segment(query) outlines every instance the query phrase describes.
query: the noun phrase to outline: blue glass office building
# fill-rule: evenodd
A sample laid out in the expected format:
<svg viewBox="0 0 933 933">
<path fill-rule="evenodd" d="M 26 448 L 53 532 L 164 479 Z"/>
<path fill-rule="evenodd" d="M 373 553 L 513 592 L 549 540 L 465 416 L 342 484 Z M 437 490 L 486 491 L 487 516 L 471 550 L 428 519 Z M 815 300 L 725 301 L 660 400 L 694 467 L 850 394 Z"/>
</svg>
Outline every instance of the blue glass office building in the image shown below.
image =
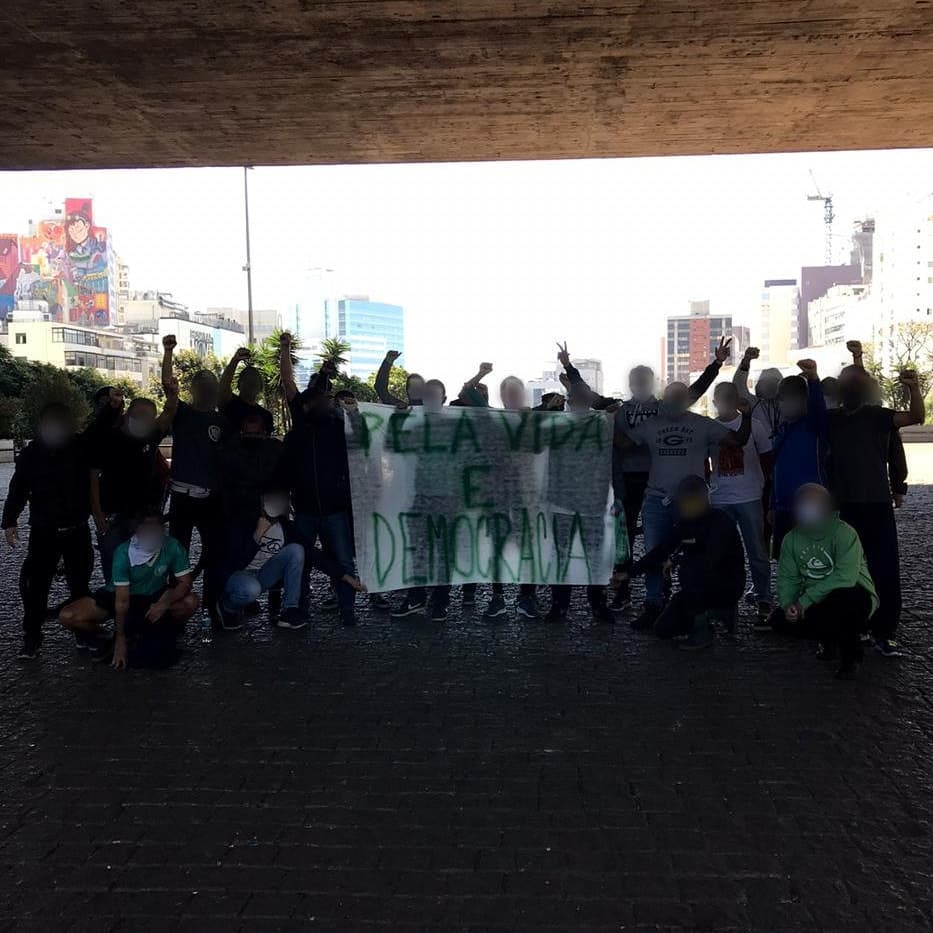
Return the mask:
<svg viewBox="0 0 933 933">
<path fill-rule="evenodd" d="M 364 380 L 377 371 L 388 350 L 394 349 L 404 353 L 404 310 L 401 306 L 359 298 L 348 297 L 337 300 L 328 300 L 325 309 L 325 328 L 328 337 L 337 337 L 350 344 L 349 367 L 350 374 Z"/>
</svg>

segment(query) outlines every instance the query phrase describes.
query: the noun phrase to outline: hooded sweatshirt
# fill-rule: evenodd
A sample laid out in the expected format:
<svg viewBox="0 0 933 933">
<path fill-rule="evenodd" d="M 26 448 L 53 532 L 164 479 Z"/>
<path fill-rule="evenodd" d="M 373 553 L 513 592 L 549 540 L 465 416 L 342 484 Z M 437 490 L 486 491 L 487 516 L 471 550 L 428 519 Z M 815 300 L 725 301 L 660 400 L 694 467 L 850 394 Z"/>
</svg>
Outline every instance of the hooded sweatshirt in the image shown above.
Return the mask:
<svg viewBox="0 0 933 933">
<path fill-rule="evenodd" d="M 752 419 L 766 429 L 769 437 L 774 437 L 780 422 L 780 407 L 777 399 L 768 399 L 761 397 L 758 390 L 763 379 L 779 382 L 783 378 L 779 369 L 772 367 L 762 370 L 756 383 L 754 396 L 748 389 L 748 369 L 744 369 L 740 366 L 736 371 L 733 377 L 733 383 L 742 398 L 748 401 L 752 407 Z"/>
<path fill-rule="evenodd" d="M 843 521 L 834 513 L 825 525 L 817 529 L 794 528 L 783 539 L 777 573 L 777 593 L 779 605 L 784 608 L 796 601 L 804 610 L 824 600 L 833 590 L 861 586 L 870 594 L 872 615 L 880 603 L 867 566 L 862 545 L 854 528 Z"/>
<path fill-rule="evenodd" d="M 777 511 L 792 511 L 795 493 L 804 483 L 816 483 L 827 486 L 828 418 L 822 389 L 818 380 L 808 380 L 808 409 L 805 415 L 793 421 L 780 421 L 773 439 L 773 477 L 772 506 Z"/>
</svg>

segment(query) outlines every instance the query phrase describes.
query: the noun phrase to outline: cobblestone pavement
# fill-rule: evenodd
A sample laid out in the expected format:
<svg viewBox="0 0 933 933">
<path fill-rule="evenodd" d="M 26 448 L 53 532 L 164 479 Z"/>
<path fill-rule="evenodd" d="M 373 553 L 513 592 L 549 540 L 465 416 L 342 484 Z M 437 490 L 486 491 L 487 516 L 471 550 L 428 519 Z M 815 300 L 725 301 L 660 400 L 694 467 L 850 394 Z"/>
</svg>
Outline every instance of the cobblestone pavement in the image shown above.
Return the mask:
<svg viewBox="0 0 933 933">
<path fill-rule="evenodd" d="M 309 631 L 280 633 L 265 625 L 205 646 L 192 636 L 180 666 L 168 672 L 116 672 L 89 664 L 50 621 L 41 660 L 29 666 L 15 660 L 19 631 L 13 560 L 4 555 L 0 585 L 0 672 L 3 786 L 0 808 L 0 931 L 414 931 L 601 930 L 920 931 L 933 924 L 933 726 L 930 531 L 933 488 L 912 491 L 910 509 L 899 516 L 904 537 L 907 615 L 902 637 L 912 656 L 895 662 L 871 656 L 858 683 L 836 683 L 807 646 L 744 631 L 740 643 L 690 656 L 619 625 L 593 628 L 579 603 L 566 629 L 511 621 L 493 628 L 457 611 L 444 626 L 363 612 L 359 627 L 347 630 L 323 614 Z"/>
</svg>

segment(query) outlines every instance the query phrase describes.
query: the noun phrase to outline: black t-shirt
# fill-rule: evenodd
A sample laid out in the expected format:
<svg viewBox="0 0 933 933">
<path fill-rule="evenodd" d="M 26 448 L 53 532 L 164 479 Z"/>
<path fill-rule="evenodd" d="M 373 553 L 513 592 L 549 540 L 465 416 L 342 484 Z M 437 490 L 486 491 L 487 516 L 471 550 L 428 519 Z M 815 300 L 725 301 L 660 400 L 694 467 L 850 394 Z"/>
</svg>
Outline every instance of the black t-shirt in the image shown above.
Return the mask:
<svg viewBox="0 0 933 933">
<path fill-rule="evenodd" d="M 155 432 L 147 439 L 137 440 L 118 428 L 98 435 L 87 453 L 91 467 L 100 471 L 100 492 L 101 508 L 106 515 L 114 514 L 124 517 L 131 517 L 144 507 L 156 504 L 160 501 L 162 493 L 161 479 L 157 469 L 161 432 Z"/>
<path fill-rule="evenodd" d="M 838 504 L 890 502 L 892 497 L 888 471 L 889 453 L 892 433 L 896 430 L 893 410 L 876 406 L 865 405 L 850 414 L 843 409 L 834 409 L 829 412 L 830 473 L 832 491 Z"/>
<path fill-rule="evenodd" d="M 200 411 L 180 400 L 173 423 L 172 434 L 173 440 L 171 474 L 173 480 L 212 490 L 218 489 L 218 448 L 227 420 L 216 410 Z"/>
<path fill-rule="evenodd" d="M 237 395 L 233 395 L 231 399 L 224 405 L 221 411 L 227 422 L 229 431 L 233 433 L 239 433 L 247 416 L 258 413 L 262 419 L 266 432 L 270 435 L 274 433 L 274 420 L 271 412 L 257 404 L 251 404 L 244 401 Z"/>
</svg>

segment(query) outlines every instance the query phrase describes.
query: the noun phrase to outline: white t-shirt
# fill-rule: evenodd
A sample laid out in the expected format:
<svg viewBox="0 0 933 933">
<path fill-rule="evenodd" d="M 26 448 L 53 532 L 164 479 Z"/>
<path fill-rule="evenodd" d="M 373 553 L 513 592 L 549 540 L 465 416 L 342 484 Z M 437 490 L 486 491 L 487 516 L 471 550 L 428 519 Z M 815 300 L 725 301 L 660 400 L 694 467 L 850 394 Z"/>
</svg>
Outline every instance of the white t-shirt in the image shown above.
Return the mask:
<svg viewBox="0 0 933 933">
<path fill-rule="evenodd" d="M 738 504 L 761 500 L 764 483 L 764 478 L 759 456 L 772 450 L 772 443 L 767 429 L 761 421 L 753 418 L 750 439 L 743 448 L 719 446 L 709 450 L 712 466 L 711 489 L 711 501 L 714 506 Z M 728 429 L 738 430 L 743 419 L 739 415 L 730 422 L 719 422 Z"/>
<path fill-rule="evenodd" d="M 265 531 L 259 544 L 258 549 L 246 570 L 255 571 L 261 569 L 265 564 L 269 560 L 283 548 L 285 541 L 284 530 L 280 522 L 276 522 Z"/>
</svg>

